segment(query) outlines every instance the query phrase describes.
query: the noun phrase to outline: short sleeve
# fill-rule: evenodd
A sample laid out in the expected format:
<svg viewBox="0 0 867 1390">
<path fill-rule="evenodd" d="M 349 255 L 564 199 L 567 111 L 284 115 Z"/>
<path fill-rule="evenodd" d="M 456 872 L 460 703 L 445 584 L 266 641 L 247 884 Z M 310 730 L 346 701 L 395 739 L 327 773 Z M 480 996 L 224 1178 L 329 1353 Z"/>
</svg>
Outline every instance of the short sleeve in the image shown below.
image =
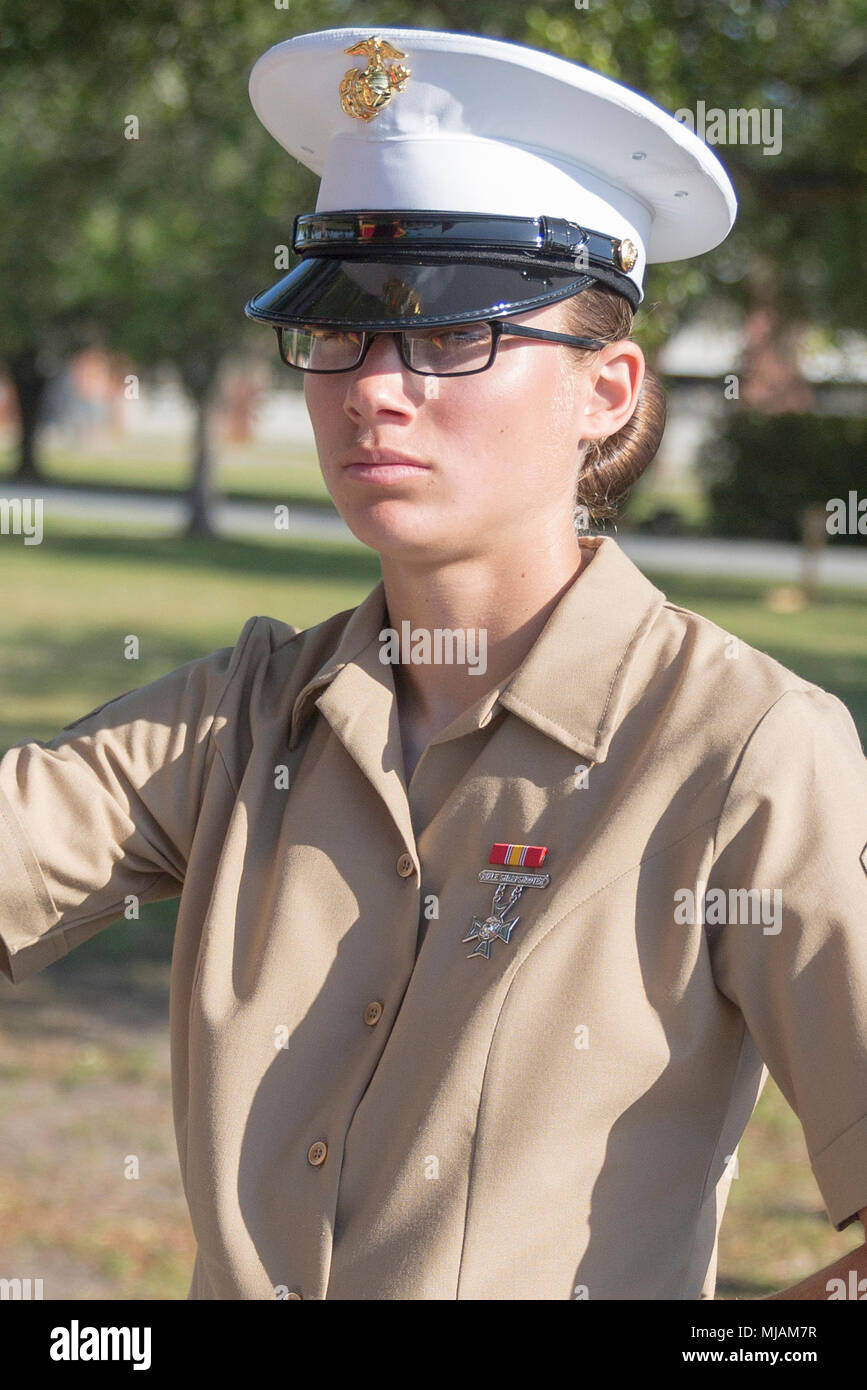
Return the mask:
<svg viewBox="0 0 867 1390">
<path fill-rule="evenodd" d="M 35 973 L 122 916 L 130 894 L 143 903 L 180 894 L 206 782 L 215 752 L 213 733 L 224 696 L 259 618 L 249 619 L 235 644 L 180 666 L 159 679 L 111 699 L 70 724 L 48 742 L 24 738 L 0 757 L 0 971 L 16 984 Z"/>
<path fill-rule="evenodd" d="M 815 686 L 784 692 L 755 727 L 735 769 L 717 831 L 714 862 L 706 890 L 706 930 L 717 987 L 741 1009 L 749 1031 L 769 1071 L 801 1121 L 812 1168 L 832 1224 L 841 1231 L 867 1203 L 867 766 L 854 722 L 842 701 Z M 763 898 L 741 894 L 737 890 L 766 890 Z M 724 899 L 726 916 L 713 923 Z"/>
</svg>

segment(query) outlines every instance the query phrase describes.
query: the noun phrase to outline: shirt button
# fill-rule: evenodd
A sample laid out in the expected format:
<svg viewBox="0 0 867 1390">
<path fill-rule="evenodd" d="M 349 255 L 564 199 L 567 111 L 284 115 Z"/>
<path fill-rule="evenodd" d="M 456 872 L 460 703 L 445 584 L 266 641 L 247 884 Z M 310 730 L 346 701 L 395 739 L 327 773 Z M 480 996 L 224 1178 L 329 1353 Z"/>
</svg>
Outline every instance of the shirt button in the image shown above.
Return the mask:
<svg viewBox="0 0 867 1390">
<path fill-rule="evenodd" d="M 407 852 L 399 856 L 396 866 L 400 876 L 407 877 L 413 872 L 414 866 L 412 858 Z"/>
<path fill-rule="evenodd" d="M 315 1141 L 310 1147 L 307 1155 L 309 1163 L 314 1166 L 318 1166 L 324 1162 L 327 1152 L 327 1144 L 323 1141 Z"/>
<path fill-rule="evenodd" d="M 381 1003 L 377 1001 L 373 1001 L 367 1007 L 364 1012 L 364 1023 L 371 1026 L 378 1022 L 383 1012 L 383 1007 Z"/>
<path fill-rule="evenodd" d="M 287 1295 L 287 1299 L 292 1300 L 297 1300 L 302 1301 L 302 1295 L 295 1291 L 289 1291 Z"/>
</svg>

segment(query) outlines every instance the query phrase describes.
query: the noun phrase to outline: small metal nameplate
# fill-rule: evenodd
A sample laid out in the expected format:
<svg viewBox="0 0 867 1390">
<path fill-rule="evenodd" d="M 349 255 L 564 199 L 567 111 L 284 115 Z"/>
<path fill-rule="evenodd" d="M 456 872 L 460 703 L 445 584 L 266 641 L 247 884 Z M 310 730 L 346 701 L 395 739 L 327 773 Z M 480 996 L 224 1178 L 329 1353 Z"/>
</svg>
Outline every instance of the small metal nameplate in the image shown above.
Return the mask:
<svg viewBox="0 0 867 1390">
<path fill-rule="evenodd" d="M 505 884 L 519 884 L 523 886 L 546 887 L 550 882 L 550 874 L 530 874 L 500 870 L 487 869 L 480 871 L 478 876 L 480 882 L 493 882 Z"/>
</svg>

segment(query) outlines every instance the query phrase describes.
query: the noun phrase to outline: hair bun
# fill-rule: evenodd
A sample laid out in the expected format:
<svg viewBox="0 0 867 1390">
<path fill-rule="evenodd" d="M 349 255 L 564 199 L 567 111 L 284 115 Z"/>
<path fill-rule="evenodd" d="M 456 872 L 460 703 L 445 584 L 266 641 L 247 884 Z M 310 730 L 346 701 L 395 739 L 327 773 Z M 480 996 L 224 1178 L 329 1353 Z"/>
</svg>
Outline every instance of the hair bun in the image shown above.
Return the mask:
<svg viewBox="0 0 867 1390">
<path fill-rule="evenodd" d="M 586 508 L 594 522 L 615 515 L 618 504 L 644 472 L 656 455 L 663 436 L 666 418 L 666 396 L 661 380 L 647 367 L 633 414 L 618 432 L 601 440 L 588 441 L 583 454 L 584 462 L 576 484 L 575 508 Z M 600 285 L 583 291 L 565 301 L 567 313 L 564 331 L 580 336 L 590 336 L 613 342 L 631 338 L 634 314 L 626 298 Z M 583 355 L 596 350 L 573 349 Z"/>
</svg>

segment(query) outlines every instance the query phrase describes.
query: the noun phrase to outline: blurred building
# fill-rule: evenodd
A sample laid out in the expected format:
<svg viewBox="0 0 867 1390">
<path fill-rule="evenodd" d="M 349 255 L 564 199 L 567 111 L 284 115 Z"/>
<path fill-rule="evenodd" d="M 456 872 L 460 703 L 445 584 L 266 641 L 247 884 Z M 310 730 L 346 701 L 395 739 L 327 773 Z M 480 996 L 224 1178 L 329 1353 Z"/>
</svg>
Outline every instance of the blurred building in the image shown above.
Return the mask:
<svg viewBox="0 0 867 1390">
<path fill-rule="evenodd" d="M 714 433 L 734 401 L 775 413 L 781 410 L 807 411 L 822 415 L 863 416 L 867 411 L 867 335 L 847 334 L 837 349 L 824 348 L 819 334 L 801 340 L 790 361 L 782 353 L 772 325 L 758 312 L 748 323 L 725 325 L 701 319 L 681 329 L 662 349 L 655 364 L 668 393 L 668 418 L 662 445 L 653 466 L 654 484 L 674 490 L 691 485 L 694 463 L 704 442 Z"/>
</svg>

